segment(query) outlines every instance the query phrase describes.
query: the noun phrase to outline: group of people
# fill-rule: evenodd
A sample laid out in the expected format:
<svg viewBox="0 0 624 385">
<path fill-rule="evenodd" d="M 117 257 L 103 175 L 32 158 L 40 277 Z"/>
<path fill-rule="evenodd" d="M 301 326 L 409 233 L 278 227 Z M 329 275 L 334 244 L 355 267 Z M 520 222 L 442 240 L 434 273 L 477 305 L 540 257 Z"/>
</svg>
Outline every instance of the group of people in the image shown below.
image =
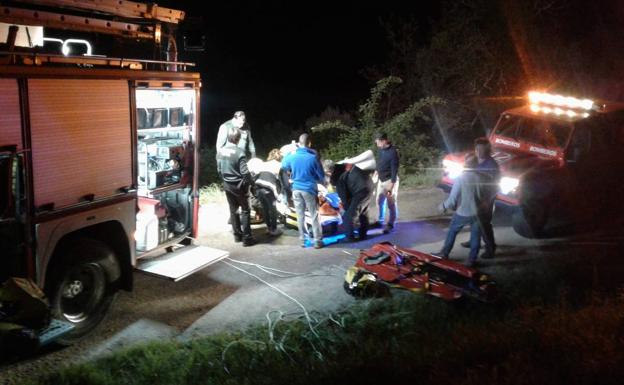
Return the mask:
<svg viewBox="0 0 624 385">
<path fill-rule="evenodd" d="M 249 191 L 261 202 L 268 233 L 272 235 L 279 235 L 275 202 L 278 196 L 283 196 L 282 201 L 292 199 L 297 216 L 297 222 L 301 246 L 306 247 L 306 238 L 312 238 L 314 248 L 323 248 L 323 234 L 319 216 L 319 192 L 317 186 L 330 184 L 336 189 L 343 206 L 342 218 L 347 241 L 365 240 L 369 227 L 368 212 L 372 193 L 375 188 L 370 175 L 353 164 L 337 164 L 330 160 L 321 161 L 317 152 L 311 148 L 310 136 L 304 133 L 299 138 L 296 148 L 288 154 L 283 154 L 278 150 L 272 150 L 261 171 L 252 176 L 248 164 L 249 157 L 255 158 L 255 147 L 244 111 L 237 111 L 232 118 L 220 126 L 217 138 L 217 169 L 222 180 L 230 211 L 230 219 L 235 242 L 242 242 L 245 247 L 256 243 L 251 231 Z M 375 138 L 378 154 L 376 163 L 377 187 L 376 195 L 379 208 L 379 218 L 378 223 L 386 234 L 394 230 L 397 216 L 397 206 L 399 155 L 385 133 L 378 133 Z M 311 221 L 312 234 L 307 234 L 306 210 Z M 354 223 L 359 220 L 358 237 L 355 236 Z M 389 221 L 385 220 L 387 204 Z"/>
<path fill-rule="evenodd" d="M 457 234 L 467 225 L 471 225 L 470 240 L 461 245 L 470 248 L 468 266 L 476 267 L 482 238 L 485 246 L 485 250 L 480 257 L 486 259 L 494 257 L 496 248 L 492 224 L 491 224 L 495 199 L 498 189 L 500 173 L 498 163 L 491 157 L 491 146 L 488 138 L 482 137 L 476 139 L 474 143 L 474 153 L 468 153 L 464 160 L 464 170 L 460 177 L 456 180 L 447 199 L 439 205 L 439 211 L 443 213 L 450 209 L 455 210 L 441 251 L 431 254 L 447 259 L 454 245 Z"/>
<path fill-rule="evenodd" d="M 217 141 L 217 169 L 222 180 L 230 211 L 230 219 L 235 242 L 242 242 L 245 247 L 256 243 L 251 231 L 250 220 L 250 191 L 260 203 L 269 234 L 275 236 L 282 233 L 277 227 L 277 212 L 274 204 L 279 196 L 285 205 L 289 199 L 294 203 L 301 246 L 306 247 L 306 238 L 312 239 L 314 248 L 323 248 L 323 234 L 319 216 L 319 185 L 333 185 L 343 204 L 342 218 L 346 241 L 366 240 L 369 227 L 369 209 L 374 189 L 379 211 L 377 226 L 383 226 L 383 233 L 387 234 L 394 230 L 397 216 L 399 154 L 384 132 L 376 134 L 375 143 L 378 149 L 375 174 L 372 178 L 369 171 L 362 170 L 356 164 L 335 162 L 328 159 L 321 162 L 319 155 L 311 146 L 310 135 L 303 133 L 291 152 L 283 155 L 277 148 L 271 151 L 267 160 L 252 176 L 247 160 L 255 157 L 255 146 L 243 111 L 236 111 L 232 119 L 220 125 Z M 470 248 L 468 266 L 476 265 L 482 238 L 486 249 L 479 258 L 494 258 L 496 246 L 491 222 L 500 173 L 498 165 L 491 155 L 491 148 L 488 138 L 483 137 L 474 140 L 474 153 L 467 154 L 464 161 L 464 171 L 454 184 L 448 198 L 438 206 L 440 211 L 455 210 L 442 249 L 431 254 L 448 259 L 458 233 L 468 224 L 471 229 L 470 241 L 461 244 Z M 306 210 L 311 221 L 312 234 L 307 234 Z M 357 238 L 354 224 L 358 220 Z M 377 179 L 375 188 L 373 180 Z"/>
</svg>

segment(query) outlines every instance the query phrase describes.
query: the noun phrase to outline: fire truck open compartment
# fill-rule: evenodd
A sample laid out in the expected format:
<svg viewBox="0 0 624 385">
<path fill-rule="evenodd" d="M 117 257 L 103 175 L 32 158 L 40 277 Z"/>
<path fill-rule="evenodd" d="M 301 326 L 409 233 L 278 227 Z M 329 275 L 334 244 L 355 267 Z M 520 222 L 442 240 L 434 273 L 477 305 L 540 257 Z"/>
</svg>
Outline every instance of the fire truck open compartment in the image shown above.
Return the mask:
<svg viewBox="0 0 624 385">
<path fill-rule="evenodd" d="M 196 101 L 195 91 L 191 89 L 136 89 L 137 161 L 138 212 L 135 238 L 138 253 L 146 252 L 189 233 L 192 226 L 192 209 L 191 184 L 193 163 L 192 152 L 195 131 L 194 120 Z"/>
</svg>

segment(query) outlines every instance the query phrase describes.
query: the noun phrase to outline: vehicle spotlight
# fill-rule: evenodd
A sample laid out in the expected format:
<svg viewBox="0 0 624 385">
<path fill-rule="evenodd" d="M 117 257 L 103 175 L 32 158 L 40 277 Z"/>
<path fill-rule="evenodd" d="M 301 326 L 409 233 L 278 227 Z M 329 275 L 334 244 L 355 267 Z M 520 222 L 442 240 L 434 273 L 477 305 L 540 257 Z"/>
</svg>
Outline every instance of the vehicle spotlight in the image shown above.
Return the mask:
<svg viewBox="0 0 624 385">
<path fill-rule="evenodd" d="M 499 184 L 501 193 L 506 194 L 504 195 L 508 194 L 513 191 L 518 187 L 519 183 L 519 179 L 515 178 L 507 177 L 502 177 Z"/>
<path fill-rule="evenodd" d="M 450 179 L 455 179 L 459 176 L 460 176 L 464 169 L 463 165 L 457 162 L 446 159 L 444 159 L 443 162 L 443 167 L 445 172 Z"/>
</svg>

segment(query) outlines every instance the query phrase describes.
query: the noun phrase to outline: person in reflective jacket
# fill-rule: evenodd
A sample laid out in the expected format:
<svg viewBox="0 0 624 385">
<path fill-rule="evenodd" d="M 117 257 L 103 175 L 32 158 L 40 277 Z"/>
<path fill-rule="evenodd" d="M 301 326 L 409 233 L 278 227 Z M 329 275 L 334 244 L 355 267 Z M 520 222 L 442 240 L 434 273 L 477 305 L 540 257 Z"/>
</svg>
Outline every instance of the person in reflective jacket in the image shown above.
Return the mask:
<svg viewBox="0 0 624 385">
<path fill-rule="evenodd" d="M 251 130 L 246 118 L 245 111 L 236 111 L 233 116 L 233 118 L 225 122 L 219 127 L 216 144 L 217 153 L 220 148 L 224 147 L 228 142 L 227 137 L 229 129 L 234 127 L 240 129 L 241 137 L 237 145 L 237 146 L 243 150 L 248 160 L 256 157 L 256 151 L 254 142 L 251 134 Z"/>
</svg>

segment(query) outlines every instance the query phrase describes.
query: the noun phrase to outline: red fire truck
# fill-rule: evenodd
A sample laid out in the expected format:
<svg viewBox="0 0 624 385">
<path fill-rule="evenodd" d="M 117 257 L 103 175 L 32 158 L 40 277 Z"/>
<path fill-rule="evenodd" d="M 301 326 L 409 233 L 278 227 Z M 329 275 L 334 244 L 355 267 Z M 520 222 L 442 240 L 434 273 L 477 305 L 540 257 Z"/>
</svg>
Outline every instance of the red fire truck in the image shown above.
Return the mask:
<svg viewBox="0 0 624 385">
<path fill-rule="evenodd" d="M 501 176 L 497 203 L 511 208 L 513 229 L 524 237 L 544 237 L 551 233 L 548 228 L 566 229 L 595 222 L 601 213 L 617 211 L 623 190 L 619 179 L 624 159 L 621 154 L 624 143 L 624 103 L 602 102 L 534 91 L 529 93 L 527 105 L 503 112 L 489 137 L 493 150 L 493 156 L 501 168 Z M 447 191 L 463 170 L 464 153 L 454 153 L 446 156 L 443 161 L 443 174 L 440 186 Z"/>
<path fill-rule="evenodd" d="M 101 321 L 119 289 L 132 289 L 132 272 L 136 267 L 177 280 L 225 256 L 226 252 L 197 246 L 193 240 L 197 233 L 198 195 L 199 92 L 201 84 L 199 73 L 185 71 L 193 64 L 176 61 L 177 54 L 174 36 L 169 32 L 185 15 L 181 11 L 130 1 L 55 1 L 27 0 L 0 9 L 0 84 L 0 278 L 2 282 L 8 277 L 29 277 L 44 289 L 50 300 L 53 316 L 73 324 L 73 331 L 60 341 L 69 343 L 84 336 Z M 114 35 L 116 39 L 144 40 L 158 49 L 167 41 L 166 60 L 144 60 L 95 56 L 86 39 L 45 37 L 42 28 L 76 31 Z M 85 55 L 68 56 L 67 51 L 78 44 Z M 59 52 L 51 53 L 41 47 L 57 44 Z"/>
</svg>

